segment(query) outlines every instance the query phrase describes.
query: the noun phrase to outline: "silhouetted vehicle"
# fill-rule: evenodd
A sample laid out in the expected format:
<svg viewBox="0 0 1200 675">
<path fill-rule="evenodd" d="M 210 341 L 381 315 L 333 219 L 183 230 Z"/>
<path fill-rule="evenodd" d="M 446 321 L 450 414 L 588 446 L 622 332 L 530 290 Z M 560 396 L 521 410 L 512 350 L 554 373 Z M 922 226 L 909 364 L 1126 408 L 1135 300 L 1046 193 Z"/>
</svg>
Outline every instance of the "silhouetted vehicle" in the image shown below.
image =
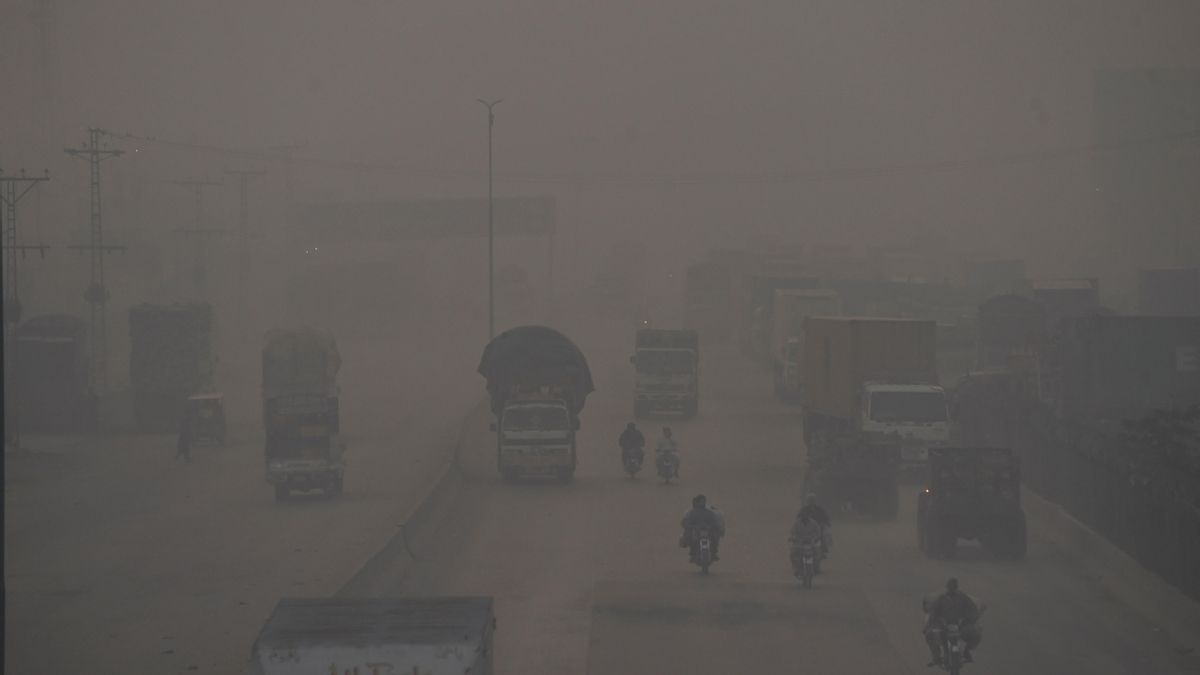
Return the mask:
<svg viewBox="0 0 1200 675">
<path fill-rule="evenodd" d="M 209 445 L 222 446 L 226 445 L 227 427 L 224 406 L 224 395 L 219 393 L 206 393 L 191 395 L 187 400 L 185 411 L 185 421 L 190 427 L 190 440 L 193 445 Z"/>
<path fill-rule="evenodd" d="M 1020 504 L 1020 475 L 1019 458 L 1013 456 L 1011 450 L 998 448 L 939 448 L 930 450 L 928 483 L 918 496 L 917 513 L 917 538 L 920 549 L 930 558 L 949 558 L 955 554 L 958 539 L 978 539 L 986 550 L 1001 558 L 1020 559 L 1025 556 L 1027 544 L 1025 515 Z"/>
</svg>

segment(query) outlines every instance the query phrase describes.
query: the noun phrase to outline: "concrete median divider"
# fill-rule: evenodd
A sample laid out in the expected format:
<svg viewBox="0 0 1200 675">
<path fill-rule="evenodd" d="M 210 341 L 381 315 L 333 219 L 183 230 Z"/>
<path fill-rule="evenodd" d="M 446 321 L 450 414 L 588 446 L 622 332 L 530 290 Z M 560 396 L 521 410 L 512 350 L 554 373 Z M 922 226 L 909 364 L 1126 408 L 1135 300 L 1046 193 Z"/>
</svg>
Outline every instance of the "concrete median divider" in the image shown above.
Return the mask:
<svg viewBox="0 0 1200 675">
<path fill-rule="evenodd" d="M 334 594 L 339 597 L 374 597 L 383 593 L 414 564 L 423 561 L 422 552 L 435 537 L 439 526 L 452 511 L 464 488 L 464 473 L 460 465 L 460 457 L 464 444 L 473 441 L 471 432 L 486 425 L 491 414 L 488 400 L 484 399 L 476 403 L 463 418 L 455 438 L 446 450 L 447 460 L 426 492 L 399 526 L 396 533 Z"/>
</svg>

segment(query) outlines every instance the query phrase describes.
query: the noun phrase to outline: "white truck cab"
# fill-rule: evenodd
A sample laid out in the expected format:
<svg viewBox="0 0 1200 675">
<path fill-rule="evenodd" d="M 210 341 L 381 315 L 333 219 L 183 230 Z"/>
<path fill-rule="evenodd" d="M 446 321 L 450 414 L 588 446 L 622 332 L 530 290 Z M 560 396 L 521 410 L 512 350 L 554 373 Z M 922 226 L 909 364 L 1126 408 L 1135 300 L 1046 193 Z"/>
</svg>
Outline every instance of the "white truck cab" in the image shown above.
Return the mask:
<svg viewBox="0 0 1200 675">
<path fill-rule="evenodd" d="M 901 459 L 905 465 L 922 464 L 928 459 L 928 448 L 946 446 L 950 440 L 949 413 L 945 391 L 941 386 L 929 384 L 896 384 L 869 382 L 864 384 L 860 423 L 861 431 L 871 434 L 898 435 L 901 439 Z"/>
<path fill-rule="evenodd" d="M 521 398 L 510 401 L 502 410 L 499 427 L 499 449 L 498 468 L 504 477 L 515 477 L 521 475 L 552 475 L 568 481 L 573 475 L 575 467 L 575 433 L 578 426 L 577 420 L 563 399 L 548 397 L 544 398 Z"/>
</svg>

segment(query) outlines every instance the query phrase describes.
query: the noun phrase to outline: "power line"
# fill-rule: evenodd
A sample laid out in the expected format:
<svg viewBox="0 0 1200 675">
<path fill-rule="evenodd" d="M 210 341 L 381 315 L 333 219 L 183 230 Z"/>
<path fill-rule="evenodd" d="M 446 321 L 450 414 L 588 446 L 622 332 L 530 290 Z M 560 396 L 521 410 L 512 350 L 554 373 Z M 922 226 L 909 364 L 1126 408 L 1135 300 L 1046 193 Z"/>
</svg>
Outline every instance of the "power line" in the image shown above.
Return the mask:
<svg viewBox="0 0 1200 675">
<path fill-rule="evenodd" d="M 1200 140 L 1200 134 L 1194 132 L 1111 144 L 1094 144 L 990 155 L 950 160 L 842 167 L 827 169 L 782 169 L 753 172 L 730 172 L 654 174 L 551 172 L 513 172 L 495 175 L 495 182 L 542 184 L 586 185 L 590 184 L 672 186 L 790 184 L 867 180 L 916 174 L 932 174 L 995 168 L 1032 163 L 1059 161 L 1150 146 L 1176 145 Z M 393 164 L 355 161 L 309 156 L 283 156 L 267 152 L 163 139 L 133 134 L 111 134 L 118 138 L 182 149 L 205 151 L 232 157 L 288 164 L 304 164 L 355 172 L 402 175 L 443 179 L 477 179 L 484 176 L 483 172 L 472 170 L 425 169 Z"/>
<path fill-rule="evenodd" d="M 90 307 L 91 332 L 90 349 L 90 370 L 93 393 L 98 396 L 107 393 L 108 353 L 106 306 L 109 294 L 105 284 L 104 261 L 106 253 L 124 251 L 126 247 L 104 244 L 100 182 L 100 163 L 106 159 L 122 156 L 124 151 L 100 146 L 100 138 L 104 133 L 100 128 L 88 128 L 89 140 L 80 148 L 67 148 L 64 152 L 74 157 L 88 159 L 90 172 L 90 214 L 89 221 L 90 239 L 88 244 L 71 246 L 67 248 L 90 252 L 90 283 L 83 297 Z"/>
</svg>

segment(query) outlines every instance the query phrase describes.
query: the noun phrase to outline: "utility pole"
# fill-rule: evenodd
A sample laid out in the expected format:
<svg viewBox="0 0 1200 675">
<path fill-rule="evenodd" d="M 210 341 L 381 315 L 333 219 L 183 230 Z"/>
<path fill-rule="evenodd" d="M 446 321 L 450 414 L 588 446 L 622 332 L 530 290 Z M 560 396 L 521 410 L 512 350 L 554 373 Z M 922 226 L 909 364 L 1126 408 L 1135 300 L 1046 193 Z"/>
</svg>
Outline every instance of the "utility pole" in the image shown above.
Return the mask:
<svg viewBox="0 0 1200 675">
<path fill-rule="evenodd" d="M 237 295 L 239 308 L 239 319 L 238 324 L 247 329 L 250 319 L 247 307 L 249 292 L 250 249 L 248 185 L 249 177 L 254 176 L 260 176 L 266 173 L 262 170 L 226 170 L 225 173 L 238 176 L 239 182 L 239 210 L 238 223 L 240 239 L 239 286 Z"/>
<path fill-rule="evenodd" d="M 20 448 L 20 393 L 15 390 L 19 381 L 13 374 L 13 364 L 18 363 L 16 332 L 16 327 L 21 318 L 21 307 L 19 288 L 18 259 L 25 257 L 27 250 L 36 250 L 44 257 L 47 245 L 22 245 L 17 243 L 17 203 L 39 183 L 49 180 L 48 170 L 43 176 L 27 176 L 23 170 L 18 176 L 4 176 L 0 169 L 0 201 L 3 207 L 0 223 L 4 230 L 4 291 L 3 308 L 4 330 L 4 382 L 6 386 L 5 399 L 6 442 L 14 448 Z"/>
<path fill-rule="evenodd" d="M 195 266 L 192 272 L 192 281 L 199 299 L 206 299 L 207 291 L 207 255 L 205 238 L 213 236 L 228 234 L 227 230 L 219 228 L 207 228 L 204 224 L 204 212 L 203 191 L 205 187 L 220 186 L 223 182 L 200 179 L 181 179 L 170 182 L 193 191 L 194 201 L 194 209 L 193 224 L 189 227 L 177 228 L 177 232 L 185 236 L 195 236 L 197 240 L 194 250 L 195 254 Z"/>
<path fill-rule="evenodd" d="M 126 250 L 124 246 L 109 245 L 104 243 L 102 222 L 102 209 L 100 183 L 100 162 L 124 154 L 123 150 L 100 147 L 100 136 L 106 132 L 98 128 L 88 128 L 89 140 L 80 148 L 68 148 L 64 151 L 73 157 L 86 158 L 90 169 L 90 213 L 89 220 L 90 240 L 88 244 L 67 247 L 81 251 L 87 250 L 90 254 L 90 284 L 83 297 L 90 306 L 90 371 L 93 394 L 98 397 L 107 392 L 108 354 L 106 307 L 109 294 L 105 286 L 104 257 L 107 253 Z"/>
<path fill-rule="evenodd" d="M 494 107 L 503 101 L 503 99 L 489 101 L 482 99 L 476 100 L 486 108 L 488 116 L 488 264 L 489 312 L 489 342 L 495 335 L 494 280 L 494 214 L 493 191 L 493 145 Z"/>
</svg>

